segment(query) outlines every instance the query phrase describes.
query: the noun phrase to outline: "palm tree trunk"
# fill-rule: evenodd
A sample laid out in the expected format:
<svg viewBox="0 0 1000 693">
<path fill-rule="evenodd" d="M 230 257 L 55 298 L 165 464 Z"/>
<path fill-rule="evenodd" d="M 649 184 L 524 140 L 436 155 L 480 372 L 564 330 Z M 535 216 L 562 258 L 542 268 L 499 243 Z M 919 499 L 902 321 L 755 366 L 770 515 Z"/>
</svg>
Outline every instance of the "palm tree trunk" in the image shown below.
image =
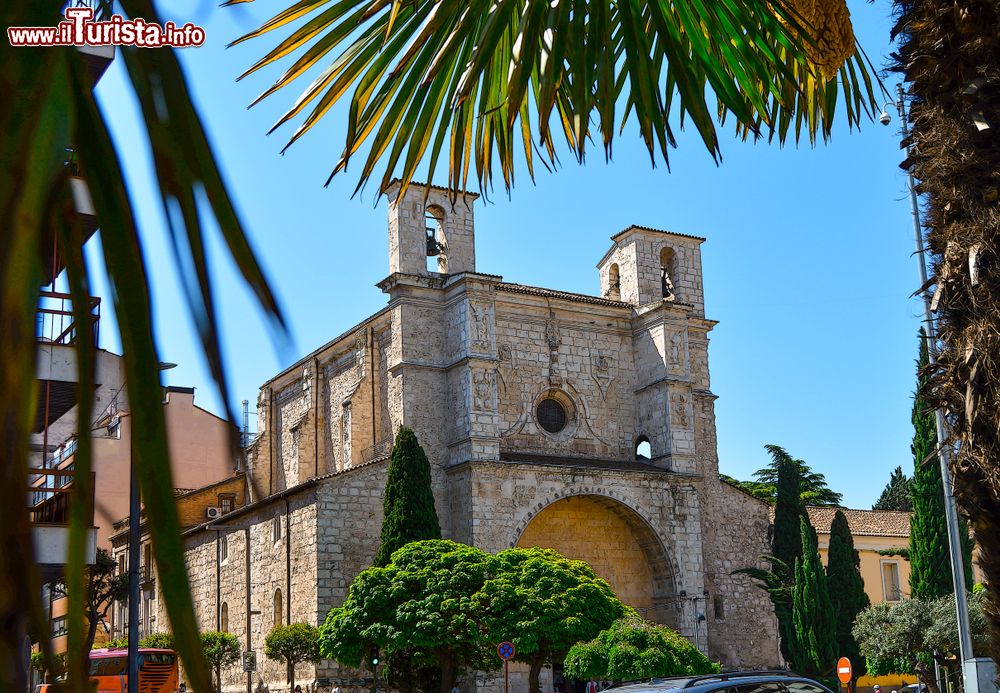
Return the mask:
<svg viewBox="0 0 1000 693">
<path fill-rule="evenodd" d="M 994 658 L 1000 657 L 1000 531 L 1000 421 L 1000 177 L 1000 137 L 1000 39 L 996 28 L 1000 23 L 999 0 L 894 0 L 899 20 L 894 32 L 901 37 L 893 69 L 903 74 L 911 98 L 912 154 L 905 164 L 920 182 L 916 189 L 925 196 L 925 224 L 934 275 L 926 290 L 934 290 L 941 346 L 938 364 L 925 391 L 927 400 L 948 412 L 953 433 L 962 446 L 952 462 L 956 496 L 975 533 L 979 551 L 978 563 L 988 585 L 987 617 L 991 624 Z"/>
</svg>

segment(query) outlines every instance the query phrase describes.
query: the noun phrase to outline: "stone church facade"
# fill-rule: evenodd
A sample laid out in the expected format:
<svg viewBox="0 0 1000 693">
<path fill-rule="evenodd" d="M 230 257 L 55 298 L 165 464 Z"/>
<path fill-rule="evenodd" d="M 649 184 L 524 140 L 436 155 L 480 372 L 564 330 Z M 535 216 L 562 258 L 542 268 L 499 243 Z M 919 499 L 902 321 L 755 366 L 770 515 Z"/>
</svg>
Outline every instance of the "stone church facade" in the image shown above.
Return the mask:
<svg viewBox="0 0 1000 693">
<path fill-rule="evenodd" d="M 258 402 L 259 435 L 248 453 L 251 504 L 186 532 L 188 566 L 202 627 L 227 629 L 258 654 L 261 670 L 251 681 L 265 680 L 272 690 L 284 686 L 284 666 L 263 660 L 263 639 L 276 623 L 321 622 L 330 608 L 342 604 L 353 576 L 368 566 L 377 548 L 383 489 L 393 434 L 401 424 L 414 429 L 430 460 L 436 505 L 444 536 L 494 552 L 513 546 L 548 546 L 589 562 L 622 599 L 650 619 L 674 627 L 712 657 L 731 667 L 774 666 L 779 660 L 775 620 L 767 597 L 734 569 L 757 564 L 768 546 L 768 506 L 719 481 L 714 406 L 709 377 L 708 336 L 715 323 L 705 317 L 699 238 L 634 226 L 619 232 L 598 264 L 601 295 L 591 296 L 521 285 L 476 270 L 473 213 L 476 196 L 468 193 L 453 205 L 446 190 L 413 185 L 400 197 L 398 183 L 389 190 L 389 276 L 377 285 L 388 295 L 388 306 L 263 384 Z M 298 669 L 298 682 L 334 681 L 348 673 L 325 661 Z M 249 679 L 235 668 L 228 674 L 227 689 L 242 690 Z"/>
</svg>

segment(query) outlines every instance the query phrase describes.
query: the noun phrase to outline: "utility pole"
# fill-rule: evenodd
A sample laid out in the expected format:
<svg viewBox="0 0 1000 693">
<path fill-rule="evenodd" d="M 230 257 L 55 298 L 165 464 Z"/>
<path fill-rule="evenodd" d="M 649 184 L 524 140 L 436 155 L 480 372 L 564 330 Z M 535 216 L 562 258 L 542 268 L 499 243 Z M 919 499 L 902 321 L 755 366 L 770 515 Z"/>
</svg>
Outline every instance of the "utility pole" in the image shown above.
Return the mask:
<svg viewBox="0 0 1000 693">
<path fill-rule="evenodd" d="M 979 693 L 978 677 L 969 677 L 967 663 L 974 658 L 969 620 L 963 557 L 957 508 L 953 492 L 953 486 L 949 460 L 951 451 L 946 443 L 948 436 L 947 423 L 941 408 L 935 408 L 935 415 L 938 444 L 938 453 L 945 503 L 945 512 L 958 625 L 958 633 L 964 693 Z M 922 288 L 927 285 L 928 276 L 924 242 L 917 195 L 911 167 L 906 170 L 921 283 Z M 923 296 L 929 364 L 933 367 L 937 361 L 937 330 L 929 296 L 925 291 Z M 909 135 L 902 83 L 897 85 L 897 109 L 900 120 L 900 133 L 905 143 Z M 912 148 L 907 144 L 907 157 L 912 156 Z"/>
</svg>

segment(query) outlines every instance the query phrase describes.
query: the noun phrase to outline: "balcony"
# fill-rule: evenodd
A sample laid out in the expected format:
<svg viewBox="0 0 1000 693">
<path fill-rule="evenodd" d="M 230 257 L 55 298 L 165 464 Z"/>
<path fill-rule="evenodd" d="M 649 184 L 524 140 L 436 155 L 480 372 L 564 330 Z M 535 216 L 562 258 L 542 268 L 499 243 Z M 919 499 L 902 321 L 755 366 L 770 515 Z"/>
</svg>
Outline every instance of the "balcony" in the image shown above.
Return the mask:
<svg viewBox="0 0 1000 693">
<path fill-rule="evenodd" d="M 27 506 L 37 561 L 43 573 L 43 582 L 49 582 L 60 577 L 68 557 L 69 541 L 70 499 L 74 481 L 78 474 L 70 461 L 61 468 L 28 468 Z M 91 472 L 91 491 L 85 511 L 87 530 L 85 562 L 92 565 L 96 559 L 96 540 L 97 530 L 94 526 L 94 484 L 95 474 Z"/>
</svg>

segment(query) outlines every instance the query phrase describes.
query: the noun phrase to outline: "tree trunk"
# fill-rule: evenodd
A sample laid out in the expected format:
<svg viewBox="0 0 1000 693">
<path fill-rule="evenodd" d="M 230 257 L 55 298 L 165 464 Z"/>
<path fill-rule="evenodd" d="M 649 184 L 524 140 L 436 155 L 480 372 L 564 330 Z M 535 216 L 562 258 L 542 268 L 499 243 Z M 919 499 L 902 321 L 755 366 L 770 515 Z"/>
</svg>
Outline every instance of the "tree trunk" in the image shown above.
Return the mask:
<svg viewBox="0 0 1000 693">
<path fill-rule="evenodd" d="M 455 669 L 455 660 L 454 655 L 450 652 L 444 652 L 440 655 L 441 675 L 441 684 L 440 693 L 450 693 L 452 687 L 454 683 Z"/>
<path fill-rule="evenodd" d="M 96 634 L 98 623 L 98 619 L 94 618 L 90 618 L 88 621 L 88 631 L 86 639 L 84 643 L 84 651 L 89 653 L 93 646 L 93 644 L 96 638 Z M 94 617 L 94 614 L 89 615 Z"/>
<path fill-rule="evenodd" d="M 934 668 L 915 658 L 911 664 L 914 672 L 918 678 L 918 682 L 922 683 L 926 685 L 929 693 L 941 693 L 934 675 Z"/>
<path fill-rule="evenodd" d="M 287 664 L 289 687 L 289 692 L 292 693 L 294 692 L 295 684 L 295 663 L 290 659 Z"/>
<path fill-rule="evenodd" d="M 539 678 L 540 672 L 544 663 L 544 656 L 540 651 L 532 659 L 530 663 L 529 678 L 529 693 L 540 693 Z"/>
<path fill-rule="evenodd" d="M 902 74 L 911 96 L 911 149 L 906 162 L 919 182 L 918 191 L 925 195 L 925 225 L 933 276 L 924 290 L 933 291 L 941 345 L 938 362 L 923 395 L 928 402 L 948 412 L 953 434 L 962 447 L 951 463 L 957 499 L 972 523 L 979 549 L 978 563 L 985 576 L 989 597 L 985 612 L 992 628 L 992 657 L 1000 658 L 1000 532 L 1000 394 L 1000 225 L 1000 147 L 996 146 L 1000 97 L 996 76 L 1000 68 L 1000 7 L 996 0 L 895 0 L 900 39 L 893 69 Z"/>
<path fill-rule="evenodd" d="M 222 693 L 221 678 L 221 668 L 220 664 L 215 666 L 216 682 L 216 693 Z"/>
</svg>

